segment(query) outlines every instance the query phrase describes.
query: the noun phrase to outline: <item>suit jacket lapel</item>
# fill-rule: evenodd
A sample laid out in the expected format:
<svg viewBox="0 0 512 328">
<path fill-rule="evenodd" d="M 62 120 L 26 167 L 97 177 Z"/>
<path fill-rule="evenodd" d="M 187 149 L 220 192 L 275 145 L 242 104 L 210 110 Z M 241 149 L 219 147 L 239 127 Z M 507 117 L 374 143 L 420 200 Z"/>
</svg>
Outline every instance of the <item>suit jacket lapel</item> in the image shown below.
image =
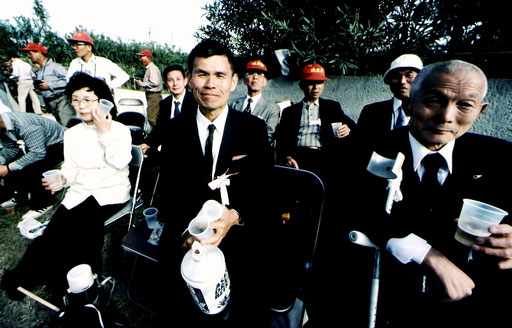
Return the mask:
<svg viewBox="0 0 512 328">
<path fill-rule="evenodd" d="M 221 144 L 217 160 L 216 170 L 215 171 L 215 176 L 219 176 L 225 173 L 229 167 L 232 159 L 231 156 L 232 150 L 231 152 L 232 145 L 235 135 L 235 127 L 239 125 L 238 119 L 234 113 L 234 109 L 229 108 Z"/>
</svg>

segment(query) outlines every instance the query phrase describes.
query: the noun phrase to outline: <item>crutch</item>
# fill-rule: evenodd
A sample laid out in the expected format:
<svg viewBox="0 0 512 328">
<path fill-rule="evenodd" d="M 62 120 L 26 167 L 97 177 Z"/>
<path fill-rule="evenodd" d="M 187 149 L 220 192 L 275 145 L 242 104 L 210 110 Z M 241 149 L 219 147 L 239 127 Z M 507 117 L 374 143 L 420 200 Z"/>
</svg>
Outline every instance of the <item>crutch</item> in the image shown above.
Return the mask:
<svg viewBox="0 0 512 328">
<path fill-rule="evenodd" d="M 349 239 L 354 243 L 363 246 L 373 248 L 375 249 L 375 255 L 371 288 L 370 294 L 369 315 L 369 328 L 374 328 L 376 323 L 377 307 L 378 296 L 379 288 L 380 260 L 381 256 L 379 247 L 370 241 L 368 237 L 364 234 L 358 231 L 353 230 L 349 234 Z"/>
</svg>

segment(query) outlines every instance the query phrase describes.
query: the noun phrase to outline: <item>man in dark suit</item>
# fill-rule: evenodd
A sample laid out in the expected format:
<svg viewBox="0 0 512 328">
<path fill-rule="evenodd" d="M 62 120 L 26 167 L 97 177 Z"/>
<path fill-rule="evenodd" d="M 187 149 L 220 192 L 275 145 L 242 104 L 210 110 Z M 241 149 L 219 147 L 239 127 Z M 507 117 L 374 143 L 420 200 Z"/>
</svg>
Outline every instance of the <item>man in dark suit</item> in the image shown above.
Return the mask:
<svg viewBox="0 0 512 328">
<path fill-rule="evenodd" d="M 511 208 L 510 194 L 502 191 L 512 182 L 508 159 L 512 151 L 512 144 L 495 138 L 467 133 L 473 123 L 489 105 L 483 101 L 487 90 L 487 81 L 483 71 L 471 64 L 458 60 L 427 65 L 417 76 L 411 90 L 411 120 L 409 126 L 394 130 L 377 148 L 379 155 L 394 159 L 399 152 L 405 156 L 402 168 L 403 175 L 400 188 L 404 200 L 393 204 L 390 214 L 384 212 L 387 192 L 385 179 L 375 177 L 368 173 L 362 197 L 369 222 L 367 228 L 372 240 L 393 255 L 383 260 L 378 318 L 381 323 L 387 322 L 393 327 L 496 327 L 508 325 L 509 302 L 503 300 L 502 295 L 509 295 L 512 290 L 512 229 L 509 218 L 489 229 L 490 237 L 479 237 L 472 247 L 465 246 L 454 239 L 463 199 L 468 198 L 491 204 L 510 212 Z"/>
<path fill-rule="evenodd" d="M 183 110 L 190 107 L 195 108 L 197 105 L 194 99 L 190 93 L 185 90 L 188 82 L 188 78 L 183 67 L 180 65 L 172 65 L 165 68 L 162 74 L 165 80 L 165 84 L 168 88 L 171 94 L 159 102 L 159 115 L 155 125 L 148 136 L 140 146 L 144 152 L 151 148 L 155 150 L 160 146 L 167 130 L 167 125 L 170 120 L 178 115 Z"/>
<path fill-rule="evenodd" d="M 262 92 L 267 83 L 266 75 L 268 70 L 265 64 L 260 60 L 253 60 L 246 64 L 246 73 L 244 78 L 244 82 L 247 87 L 248 92 L 247 96 L 237 98 L 230 102 L 230 106 L 239 111 L 245 111 L 264 120 L 267 124 L 267 129 L 269 140 L 272 142 L 274 138 L 274 133 L 280 117 L 280 109 L 276 102 L 274 102 L 265 97 Z"/>
<path fill-rule="evenodd" d="M 276 144 L 277 162 L 287 166 L 308 170 L 317 174 L 326 182 L 333 167 L 342 164 L 337 160 L 346 155 L 354 139 L 354 132 L 356 124 L 343 112 L 339 103 L 335 101 L 320 98 L 324 90 L 325 82 L 329 80 L 325 75 L 325 69 L 320 64 L 311 64 L 305 66 L 301 72 L 301 79 L 299 85 L 305 94 L 302 101 L 283 110 L 281 119 L 276 131 Z M 338 123 L 334 129 L 332 123 Z"/>
<path fill-rule="evenodd" d="M 421 60 L 417 55 L 411 54 L 404 54 L 395 59 L 391 64 L 390 67 L 383 76 L 384 83 L 388 84 L 393 95 L 391 99 L 366 105 L 362 110 L 358 119 L 357 123 L 360 139 L 364 148 L 371 154 L 372 149 L 378 141 L 390 131 L 397 127 L 407 125 L 409 121 L 409 114 L 403 109 L 402 102 L 407 102 L 409 95 L 411 85 L 418 72 L 423 68 L 423 64 Z"/>
<path fill-rule="evenodd" d="M 265 243 L 257 243 L 256 238 L 262 234 L 260 228 L 267 217 L 263 213 L 269 209 L 262 204 L 269 204 L 265 191 L 273 163 L 270 145 L 268 141 L 265 122 L 249 114 L 236 111 L 227 106 L 230 93 L 237 86 L 237 76 L 234 71 L 231 51 L 213 40 L 205 40 L 196 46 L 189 55 L 188 62 L 192 95 L 198 104 L 196 108 L 186 111 L 171 121 L 162 146 L 162 158 L 159 213 L 159 218 L 166 222 L 161 241 L 161 254 L 164 280 L 169 281 L 170 294 L 174 295 L 168 307 L 163 306 L 164 315 L 171 308 L 178 310 L 171 316 L 182 323 L 176 326 L 198 326 L 203 323 L 209 327 L 265 327 L 269 323 L 265 310 L 264 276 L 262 272 L 265 268 Z M 224 204 L 222 218 L 210 224 L 216 233 L 212 237 L 201 241 L 203 245 L 218 245 L 224 254 L 231 282 L 231 300 L 227 310 L 218 315 L 205 315 L 196 306 L 180 274 L 180 264 L 184 254 L 182 248 L 188 249 L 194 238 L 187 233 L 183 234 L 189 223 L 199 212 L 203 203 L 211 198 Z M 226 194 L 210 188 L 209 182 L 227 174 L 229 181 Z"/>
</svg>

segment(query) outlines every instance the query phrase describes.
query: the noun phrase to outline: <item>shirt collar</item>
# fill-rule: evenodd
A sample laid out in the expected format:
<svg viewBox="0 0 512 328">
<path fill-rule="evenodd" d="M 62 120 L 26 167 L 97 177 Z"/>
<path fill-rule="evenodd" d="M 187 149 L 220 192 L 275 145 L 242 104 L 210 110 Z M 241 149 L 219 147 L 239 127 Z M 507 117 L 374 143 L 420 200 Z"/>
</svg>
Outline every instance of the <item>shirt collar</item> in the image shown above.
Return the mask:
<svg viewBox="0 0 512 328">
<path fill-rule="evenodd" d="M 247 96 L 246 99 L 246 103 L 250 97 L 252 100 L 252 106 L 253 106 L 258 102 L 262 95 L 262 93 L 259 93 L 259 94 L 253 97 L 251 97 Z"/>
<path fill-rule="evenodd" d="M 436 153 L 436 152 L 430 150 L 425 147 L 418 141 L 413 137 L 411 133 L 409 133 L 409 139 L 412 151 L 413 159 L 413 165 L 414 171 L 417 171 L 420 166 L 421 162 L 425 156 L 432 153 Z M 443 156 L 447 164 L 449 172 L 452 173 L 452 164 L 453 152 L 455 141 L 456 140 L 452 140 L 445 145 L 437 152 L 438 153 Z"/>
<path fill-rule="evenodd" d="M 181 106 L 183 104 L 183 100 L 185 95 L 185 92 L 183 92 L 181 96 L 178 98 L 174 97 L 174 95 L 172 95 L 173 101 L 174 102 L 179 101 Z"/>
<path fill-rule="evenodd" d="M 96 61 L 96 56 L 93 54 L 87 63 L 84 61 L 82 57 L 79 57 L 79 61 L 84 64 L 95 63 Z"/>
<path fill-rule="evenodd" d="M 401 105 L 402 107 L 402 101 L 399 99 L 395 97 L 393 97 L 393 109 L 396 115 L 397 111 L 398 113 L 398 109 Z"/>
<path fill-rule="evenodd" d="M 227 104 L 226 104 L 220 115 L 212 122 L 207 119 L 198 108 L 196 116 L 197 126 L 198 124 L 198 129 L 202 130 L 206 130 L 210 124 L 214 124 L 215 128 L 215 132 L 219 132 L 221 136 L 223 133 L 227 118 L 228 108 Z"/>
<path fill-rule="evenodd" d="M 313 103 L 309 103 L 310 107 L 312 105 L 315 105 L 318 109 L 319 105 L 319 99 L 316 99 Z M 304 99 L 303 102 L 303 107 L 304 109 L 307 104 L 308 106 L 308 104 Z"/>
</svg>

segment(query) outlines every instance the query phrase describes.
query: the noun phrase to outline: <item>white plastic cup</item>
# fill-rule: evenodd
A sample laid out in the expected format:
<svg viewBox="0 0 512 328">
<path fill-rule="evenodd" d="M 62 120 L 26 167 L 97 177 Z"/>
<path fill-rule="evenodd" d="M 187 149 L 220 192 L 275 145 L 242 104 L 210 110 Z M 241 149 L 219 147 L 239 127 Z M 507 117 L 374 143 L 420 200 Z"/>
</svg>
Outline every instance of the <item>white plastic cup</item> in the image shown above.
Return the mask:
<svg viewBox="0 0 512 328">
<path fill-rule="evenodd" d="M 468 199 L 464 199 L 462 209 L 459 217 L 457 230 L 454 238 L 465 245 L 469 246 L 475 243 L 476 237 L 487 237 L 491 235 L 489 231 L 489 227 L 499 224 L 508 213 L 494 206 L 474 200 Z"/>
<path fill-rule="evenodd" d="M 335 123 L 331 123 L 332 129 L 335 137 L 338 137 L 338 130 L 342 125 L 344 123 L 340 122 L 333 122 Z"/>
<path fill-rule="evenodd" d="M 62 184 L 61 175 L 59 170 L 50 170 L 43 173 L 43 177 L 45 178 L 49 185 L 52 191 L 57 191 L 61 190 L 63 186 Z"/>
<path fill-rule="evenodd" d="M 144 210 L 143 213 L 144 216 L 149 229 L 154 229 L 158 226 L 157 217 L 158 209 L 154 207 L 149 207 Z"/>
<path fill-rule="evenodd" d="M 68 292 L 76 294 L 80 293 L 86 290 L 92 286 L 94 282 L 94 276 L 92 272 L 91 267 L 87 264 L 80 264 L 71 269 L 67 274 L 67 279 L 69 287 Z"/>
<path fill-rule="evenodd" d="M 111 102 L 105 99 L 100 99 L 99 102 L 99 108 L 103 116 L 105 117 L 109 114 L 110 110 L 114 107 L 114 104 Z"/>
<path fill-rule="evenodd" d="M 209 200 L 204 203 L 200 212 L 200 215 L 203 215 L 208 217 L 210 221 L 215 221 L 219 220 L 222 216 L 223 212 L 223 208 L 221 204 L 215 200 Z"/>
<path fill-rule="evenodd" d="M 197 239 L 201 240 L 212 237 L 214 233 L 213 229 L 211 228 L 210 221 L 209 217 L 204 215 L 199 215 L 193 219 L 189 224 L 188 229 L 189 233 Z"/>
</svg>

